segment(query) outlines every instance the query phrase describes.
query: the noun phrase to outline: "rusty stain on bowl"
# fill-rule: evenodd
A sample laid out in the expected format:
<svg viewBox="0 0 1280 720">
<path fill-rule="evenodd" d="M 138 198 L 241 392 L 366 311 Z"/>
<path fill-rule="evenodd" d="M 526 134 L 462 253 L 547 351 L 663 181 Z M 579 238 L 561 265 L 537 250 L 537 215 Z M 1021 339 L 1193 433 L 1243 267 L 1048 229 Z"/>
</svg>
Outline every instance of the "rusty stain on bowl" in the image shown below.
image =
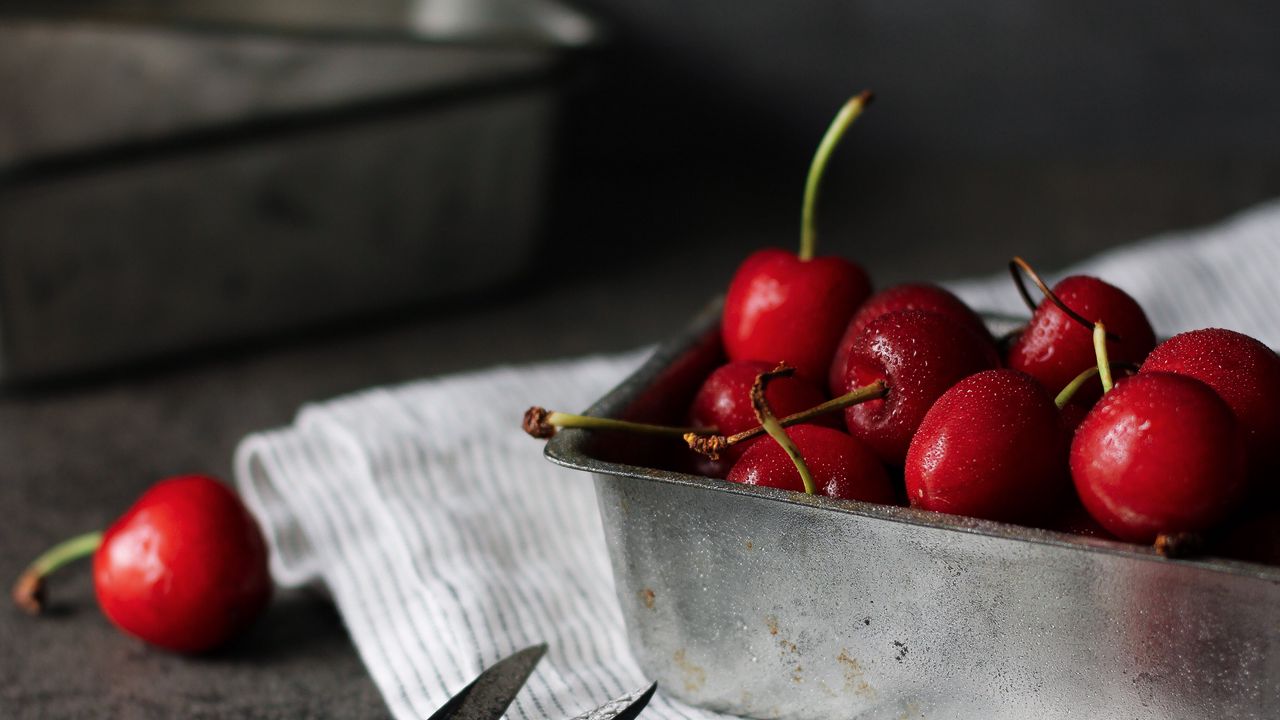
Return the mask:
<svg viewBox="0 0 1280 720">
<path fill-rule="evenodd" d="M 866 681 L 864 671 L 857 660 L 849 655 L 847 649 L 843 649 L 836 660 L 844 666 L 844 688 L 847 692 L 851 690 L 858 696 L 869 698 L 874 698 L 876 693 L 873 687 Z"/>
<path fill-rule="evenodd" d="M 674 653 L 674 660 L 677 666 L 682 672 L 684 676 L 684 689 L 688 692 L 698 692 L 704 687 L 706 680 L 706 673 L 703 668 L 689 661 L 686 657 L 685 649 L 681 648 Z"/>
<path fill-rule="evenodd" d="M 643 603 L 647 609 L 653 610 L 655 606 L 655 592 L 649 588 L 644 588 L 640 593 L 641 598 Z"/>
<path fill-rule="evenodd" d="M 753 549 L 753 545 L 752 541 L 748 539 L 745 544 L 747 550 L 749 551 Z"/>
</svg>

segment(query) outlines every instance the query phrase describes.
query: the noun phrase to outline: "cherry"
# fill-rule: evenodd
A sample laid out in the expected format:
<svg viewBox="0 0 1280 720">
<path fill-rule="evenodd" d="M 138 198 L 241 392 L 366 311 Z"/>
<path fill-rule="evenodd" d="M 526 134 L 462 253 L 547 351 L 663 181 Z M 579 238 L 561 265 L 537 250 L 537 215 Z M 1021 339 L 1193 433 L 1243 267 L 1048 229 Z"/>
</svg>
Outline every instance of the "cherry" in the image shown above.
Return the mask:
<svg viewBox="0 0 1280 720">
<path fill-rule="evenodd" d="M 15 586 L 14 597 L 23 608 L 38 612 L 43 605 L 44 577 L 65 563 L 93 552 L 95 594 L 102 612 L 121 630 L 156 646 L 183 653 L 203 652 L 224 643 L 248 625 L 265 607 L 272 593 L 265 543 L 259 526 L 237 496 L 221 482 L 203 475 L 185 475 L 164 480 L 152 486 L 103 533 L 89 533 L 56 546 L 33 564 Z"/>
<path fill-rule="evenodd" d="M 1140 372 L 1170 372 L 1195 378 L 1212 387 L 1234 412 L 1244 434 L 1249 459 L 1250 475 L 1256 480 L 1273 481 L 1271 472 L 1280 467 L 1280 370 L 1280 357 L 1266 345 L 1247 335 L 1224 329 L 1202 329 L 1179 334 L 1167 340 L 1153 350 L 1142 365 Z"/>
<path fill-rule="evenodd" d="M 883 290 L 873 295 L 860 307 L 851 320 L 838 344 L 828 377 L 828 386 L 833 395 L 844 391 L 843 371 L 851 348 L 867 325 L 873 320 L 887 313 L 902 310 L 927 310 L 944 316 L 994 343 L 985 325 L 976 313 L 951 292 L 937 285 L 925 284 L 905 284 Z"/>
<path fill-rule="evenodd" d="M 997 367 L 999 358 L 990 342 L 944 316 L 921 310 L 906 310 L 885 314 L 869 323 L 850 350 L 843 373 L 845 390 L 865 386 L 877 380 L 887 384 L 888 394 L 882 399 L 869 400 L 845 410 L 845 418 L 850 434 L 866 443 L 886 465 L 903 465 L 912 437 L 934 401 L 956 382 L 973 373 Z"/>
<path fill-rule="evenodd" d="M 999 369 L 978 372 L 957 382 L 932 404 L 911 441 L 904 470 L 908 501 L 913 507 L 960 515 L 1025 524 L 1048 518 L 1070 493 L 1067 465 L 1068 437 L 1053 398 L 1034 378 L 1017 370 Z"/>
<path fill-rule="evenodd" d="M 733 435 L 757 426 L 758 422 L 750 397 L 750 391 L 758 376 L 773 369 L 773 364 L 756 361 L 736 361 L 719 367 L 708 376 L 695 395 L 690 411 L 690 425 L 702 428 L 716 428 L 721 435 Z M 798 377 L 780 377 L 769 383 L 766 393 L 768 404 L 777 415 L 790 415 L 821 404 L 825 399 L 822 392 L 814 385 Z M 726 448 L 724 454 L 731 463 L 739 458 L 748 446 L 765 438 L 755 438 Z M 813 419 L 815 423 L 838 426 L 839 420 L 833 414 Z"/>
<path fill-rule="evenodd" d="M 1155 336 L 1147 317 L 1136 301 L 1123 291 L 1095 277 L 1069 276 L 1057 283 L 1036 308 L 1028 325 L 1010 347 L 1007 366 L 1025 372 L 1036 378 L 1053 393 L 1063 389 L 1075 376 L 1096 362 L 1090 334 L 1094 322 L 1103 321 L 1109 330 L 1108 352 L 1112 362 L 1139 364 L 1155 345 Z M 1081 400 L 1087 403 L 1100 395 L 1095 385 L 1081 392 Z M 1032 273 L 1020 258 L 1014 258 L 1015 266 Z M 1025 298 L 1029 298 L 1021 284 L 1021 277 L 1015 274 Z M 1033 275 L 1038 284 L 1044 285 Z"/>
<path fill-rule="evenodd" d="M 755 360 L 773 364 L 784 362 L 795 368 L 799 376 L 820 384 L 825 378 L 839 339 L 855 309 L 870 295 L 870 281 L 863 268 L 840 257 L 813 257 L 816 242 L 813 219 L 820 179 L 830 154 L 840 138 L 870 100 L 870 93 L 865 92 L 850 100 L 837 115 L 815 154 L 806 183 L 802 223 L 801 249 L 798 255 L 774 247 L 752 253 L 737 269 L 727 291 L 721 327 L 725 350 L 730 360 Z"/>
<path fill-rule="evenodd" d="M 1219 523 L 1239 500 L 1245 484 L 1245 452 L 1242 434 L 1230 408 L 1209 386 L 1193 378 L 1162 372 L 1147 372 L 1119 380 L 1093 408 L 1075 433 L 1070 452 L 1071 473 L 1078 493 L 1088 512 L 1119 539 L 1150 544 L 1160 534 L 1204 531 Z"/>
<path fill-rule="evenodd" d="M 801 424 L 786 428 L 785 432 L 797 447 L 812 476 L 817 495 L 885 504 L 894 504 L 895 497 L 891 481 L 883 466 L 866 446 L 843 432 L 822 426 Z M 733 466 L 728 475 L 728 481 L 801 492 L 805 490 L 800 473 L 783 447 L 775 442 L 760 442 L 751 446 Z"/>
</svg>

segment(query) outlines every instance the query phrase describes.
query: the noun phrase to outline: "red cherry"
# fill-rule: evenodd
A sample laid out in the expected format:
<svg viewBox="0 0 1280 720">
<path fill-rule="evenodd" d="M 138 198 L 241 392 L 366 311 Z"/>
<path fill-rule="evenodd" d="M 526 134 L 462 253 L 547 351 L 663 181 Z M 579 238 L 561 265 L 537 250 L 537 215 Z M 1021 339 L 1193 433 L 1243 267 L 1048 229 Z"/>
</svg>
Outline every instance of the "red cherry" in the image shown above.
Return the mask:
<svg viewBox="0 0 1280 720">
<path fill-rule="evenodd" d="M 756 427 L 759 423 L 750 399 L 750 391 L 758 376 L 773 369 L 774 365 L 756 361 L 739 361 L 720 366 L 707 377 L 695 396 L 690 411 L 690 423 L 697 427 L 716 427 L 721 435 L 729 436 Z M 774 414 L 781 417 L 806 410 L 822 403 L 826 399 L 817 387 L 805 380 L 792 376 L 773 379 L 766 389 L 765 397 Z M 725 448 L 723 455 L 731 462 L 736 461 L 749 446 L 762 440 L 769 441 L 767 437 L 763 436 Z M 833 414 L 813 421 L 818 424 L 833 425 L 838 422 L 838 417 Z"/>
<path fill-rule="evenodd" d="M 785 250 L 771 248 L 754 252 L 739 267 L 729 287 L 723 314 L 722 330 L 725 349 L 730 360 L 755 360 L 774 366 L 781 361 L 795 368 L 800 377 L 819 384 L 825 378 L 837 344 L 851 316 L 870 293 L 870 281 L 864 270 L 850 261 L 836 257 L 822 257 L 804 260 Z"/>
<path fill-rule="evenodd" d="M 1071 472 L 1079 496 L 1089 513 L 1119 539 L 1150 544 L 1160 533 L 1195 532 L 1207 530 L 1222 520 L 1241 496 L 1245 480 L 1245 453 L 1243 437 L 1231 408 L 1207 385 L 1189 377 L 1161 372 L 1149 372 L 1122 379 L 1095 406 L 1076 431 L 1070 453 Z"/>
<path fill-rule="evenodd" d="M 1179 334 L 1167 340 L 1153 350 L 1142 365 L 1140 372 L 1164 371 L 1195 378 L 1212 387 L 1234 412 L 1244 435 L 1249 458 L 1250 474 L 1254 479 L 1274 482 L 1270 472 L 1280 467 L 1280 358 L 1266 345 L 1247 335 L 1225 329 L 1202 329 Z"/>
<path fill-rule="evenodd" d="M 816 150 L 806 181 L 802 213 L 800 251 L 795 255 L 779 249 L 763 249 L 752 254 L 738 267 L 727 292 L 722 320 L 723 345 L 730 360 L 757 360 L 773 365 L 783 362 L 795 369 L 796 374 L 820 386 L 825 379 L 839 338 L 857 307 L 870 295 L 870 281 L 862 267 L 837 257 L 815 257 L 816 236 L 814 220 L 821 178 L 828 160 L 843 134 L 871 100 L 871 92 L 864 92 L 850 99 L 840 110 Z"/>
<path fill-rule="evenodd" d="M 985 325 L 976 313 L 955 295 L 940 286 L 928 284 L 904 284 L 877 292 L 864 302 L 850 321 L 838 345 L 829 371 L 828 384 L 832 395 L 838 395 L 844 392 L 844 368 L 853 345 L 867 325 L 873 320 L 887 313 L 904 310 L 926 310 L 946 317 L 994 343 Z"/>
<path fill-rule="evenodd" d="M 1047 298 L 1039 303 L 1027 327 L 1010 347 L 1008 366 L 1027 373 L 1039 380 L 1051 393 L 1058 393 L 1081 372 L 1097 363 L 1092 340 L 1092 328 L 1084 326 Z M 1070 276 L 1053 286 L 1052 292 L 1067 306 L 1091 323 L 1102 321 L 1110 333 L 1120 338 L 1106 343 L 1110 360 L 1117 363 L 1140 363 L 1155 345 L 1154 333 L 1144 312 L 1135 300 L 1123 291 L 1097 278 L 1088 276 Z M 1082 401 L 1090 402 L 1102 393 L 1097 384 L 1084 387 L 1078 395 Z"/>
<path fill-rule="evenodd" d="M 906 310 L 883 315 L 869 323 L 851 349 L 844 372 L 843 392 L 881 379 L 888 385 L 888 393 L 884 399 L 871 400 L 845 410 L 845 420 L 851 435 L 865 442 L 886 465 L 903 465 L 913 435 L 934 401 L 959 380 L 971 374 L 998 366 L 998 356 L 990 343 L 944 316 L 921 310 Z"/>
<path fill-rule="evenodd" d="M 252 621 L 268 603 L 272 589 L 265 544 L 259 526 L 236 495 L 225 485 L 207 476 L 191 475 L 162 480 L 144 493 L 129 510 L 107 529 L 93 560 L 96 597 L 105 615 L 122 630 L 152 644 L 179 652 L 202 652 L 224 643 Z"/>
<path fill-rule="evenodd" d="M 817 493 L 830 497 L 886 504 L 892 504 L 896 501 L 893 488 L 885 469 L 865 446 L 845 433 L 825 427 L 813 425 L 797 425 L 784 429 L 803 457 L 816 486 Z M 805 492 L 802 479 L 792 460 L 778 443 L 770 441 L 755 444 L 735 463 L 728 476 L 728 481 Z"/>
<path fill-rule="evenodd" d="M 1068 437 L 1053 398 L 1031 375 L 1008 369 L 982 371 L 963 379 L 946 391 L 929 409 L 910 444 L 904 469 L 907 494 L 911 506 L 935 511 L 1024 524 L 1045 519 L 1058 509 L 1070 492 L 1067 468 Z"/>
</svg>

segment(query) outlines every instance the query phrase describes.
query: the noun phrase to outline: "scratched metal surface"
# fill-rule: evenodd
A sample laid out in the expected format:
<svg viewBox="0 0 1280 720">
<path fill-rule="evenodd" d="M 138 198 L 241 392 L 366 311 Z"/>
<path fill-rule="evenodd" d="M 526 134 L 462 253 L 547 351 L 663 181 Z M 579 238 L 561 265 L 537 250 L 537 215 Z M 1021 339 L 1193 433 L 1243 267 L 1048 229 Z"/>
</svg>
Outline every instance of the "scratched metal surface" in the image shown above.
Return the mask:
<svg viewBox="0 0 1280 720">
<path fill-rule="evenodd" d="M 1280 569 L 1216 559 L 1167 561 L 1144 547 L 902 508 L 842 502 L 599 460 L 588 454 L 587 434 L 566 430 L 547 444 L 550 460 L 592 473 L 630 643 L 641 666 L 667 692 L 698 706 L 759 718 L 1275 718 L 1280 711 Z M 617 414 L 714 321 L 714 307 L 690 333 L 661 349 L 653 360 L 591 409 L 594 414 Z"/>
</svg>

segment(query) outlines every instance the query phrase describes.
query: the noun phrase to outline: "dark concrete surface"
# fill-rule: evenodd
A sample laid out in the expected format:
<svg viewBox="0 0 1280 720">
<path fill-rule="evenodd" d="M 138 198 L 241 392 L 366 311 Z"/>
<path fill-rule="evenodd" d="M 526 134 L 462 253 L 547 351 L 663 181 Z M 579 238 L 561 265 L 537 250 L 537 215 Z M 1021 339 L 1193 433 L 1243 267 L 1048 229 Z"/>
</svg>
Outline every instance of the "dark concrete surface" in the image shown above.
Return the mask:
<svg viewBox="0 0 1280 720">
<path fill-rule="evenodd" d="M 300 404 L 366 387 L 494 364 L 629 348 L 669 336 L 726 283 L 736 262 L 755 246 L 793 243 L 799 197 L 760 199 L 709 179 L 687 200 L 656 211 L 647 207 L 643 182 L 589 206 L 559 209 L 539 266 L 520 283 L 501 292 L 230 350 L 194 354 L 124 373 L 50 386 L 7 389 L 0 397 L 0 579 L 9 582 L 35 554 L 64 537 L 105 525 L 156 479 L 194 470 L 229 477 L 234 446 L 247 432 L 288 423 Z M 53 579 L 54 613 L 35 620 L 7 606 L 0 610 L 0 718 L 189 717 L 291 718 L 384 716 L 387 711 L 346 636 L 341 620 L 322 596 L 307 592 L 281 592 L 264 618 L 236 644 L 207 657 L 185 658 L 156 651 L 115 631 L 96 610 L 86 566 L 68 568 Z M 939 278 L 998 270 L 1014 249 L 1054 266 L 1154 231 L 1210 221 L 1280 191 L 1275 174 L 1235 174 L 1211 167 L 1141 168 L 1098 165 L 1028 174 L 997 168 L 955 168 L 948 174 L 878 172 L 874 183 L 848 173 L 833 180 L 823 227 L 828 249 L 863 259 L 881 285 L 907 278 Z"/>
</svg>

